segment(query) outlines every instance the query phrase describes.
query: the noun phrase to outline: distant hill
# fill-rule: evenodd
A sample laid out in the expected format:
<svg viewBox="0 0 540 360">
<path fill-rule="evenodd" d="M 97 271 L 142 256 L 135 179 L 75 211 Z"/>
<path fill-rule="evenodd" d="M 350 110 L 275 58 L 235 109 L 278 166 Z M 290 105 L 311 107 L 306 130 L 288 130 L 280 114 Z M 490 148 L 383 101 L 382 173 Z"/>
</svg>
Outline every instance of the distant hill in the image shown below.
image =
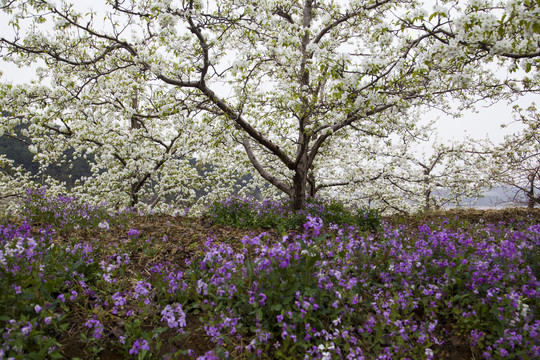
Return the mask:
<svg viewBox="0 0 540 360">
<path fill-rule="evenodd" d="M 33 175 L 39 174 L 39 164 L 33 158 L 34 156 L 28 148 L 32 141 L 21 134 L 26 125 L 22 125 L 16 128 L 16 133 L 14 137 L 5 134 L 0 137 L 0 153 L 13 160 L 16 166 L 22 165 L 22 167 Z M 74 149 L 69 149 L 64 154 L 68 162 L 58 165 L 50 165 L 45 171 L 44 176 L 50 176 L 57 180 L 65 182 L 68 188 L 71 188 L 77 180 L 84 176 L 91 176 L 90 164 L 89 161 L 80 158 L 74 159 L 73 157 Z M 6 116 L 4 111 L 1 116 Z M 72 169 L 68 166 L 72 163 Z"/>
<path fill-rule="evenodd" d="M 22 131 L 25 127 L 21 125 L 16 130 L 15 136 L 10 136 L 6 135 L 0 136 L 0 154 L 4 154 L 8 158 L 14 161 L 15 166 L 22 165 L 24 169 L 36 176 L 39 171 L 39 164 L 33 160 L 34 155 L 28 150 L 32 140 L 22 136 Z M 66 163 L 57 165 L 51 165 L 45 170 L 44 175 L 66 183 L 68 189 L 72 188 L 77 180 L 84 176 L 90 177 L 92 175 L 90 165 L 92 158 L 88 160 L 79 158 L 73 159 L 74 150 L 70 149 L 63 154 L 66 156 Z M 215 171 L 214 167 L 210 165 L 197 166 L 195 159 L 190 159 L 190 165 L 197 168 L 200 175 L 204 176 L 210 174 Z M 237 181 L 237 186 L 242 187 L 242 184 L 251 182 L 252 175 L 238 175 Z M 207 191 L 198 189 L 195 196 L 200 197 L 206 195 Z M 260 193 L 257 189 L 252 195 L 260 197 Z M 166 197 L 165 202 L 171 201 L 174 197 Z M 73 166 L 70 169 L 69 165 L 71 162 Z M 6 112 L 1 115 L 6 116 Z"/>
<path fill-rule="evenodd" d="M 463 199 L 459 205 L 459 207 L 484 208 L 492 208 L 519 207 L 524 206 L 523 204 L 517 203 L 512 200 L 513 195 L 514 196 L 515 192 L 512 188 L 505 186 L 498 186 L 486 192 L 484 196 L 477 199 L 475 198 L 467 198 Z M 445 208 L 454 208 L 457 206 L 448 206 Z"/>
</svg>

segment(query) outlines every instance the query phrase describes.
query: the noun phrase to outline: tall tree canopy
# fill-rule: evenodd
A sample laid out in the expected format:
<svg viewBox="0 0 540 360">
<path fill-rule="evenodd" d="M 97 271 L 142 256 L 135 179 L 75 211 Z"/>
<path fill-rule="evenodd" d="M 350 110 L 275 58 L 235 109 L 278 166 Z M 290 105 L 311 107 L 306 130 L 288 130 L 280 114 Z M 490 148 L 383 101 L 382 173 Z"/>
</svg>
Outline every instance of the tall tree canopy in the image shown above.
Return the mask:
<svg viewBox="0 0 540 360">
<path fill-rule="evenodd" d="M 369 145 L 392 146 L 393 137 L 418 137 L 416 110 L 425 105 L 447 109 L 449 98 L 458 99 L 464 106 L 478 99 L 503 97 L 508 88 L 519 92 L 517 83 L 499 79 L 481 65 L 485 58 L 450 55 L 445 48 L 467 25 L 448 22 L 429 27 L 421 2 L 414 0 L 375 0 L 337 1 L 221 0 L 212 2 L 156 0 L 107 0 L 105 12 L 83 11 L 66 2 L 2 0 L 3 10 L 10 14 L 15 35 L 0 38 L 3 57 L 23 65 L 40 63 L 40 80 L 27 87 L 2 86 L 2 107 L 14 112 L 13 124 L 24 119 L 31 122 L 38 155 L 50 161 L 69 145 L 79 149 L 80 153 L 93 152 L 97 161 L 93 177 L 80 186 L 87 192 L 127 197 L 133 205 L 145 185 L 152 192 L 150 177 L 164 195 L 206 182 L 187 160 L 191 157 L 213 164 L 230 179 L 231 174 L 255 169 L 259 177 L 289 197 L 295 210 L 302 207 L 306 196 L 339 188 L 341 192 L 358 192 L 359 185 L 382 177 L 377 171 L 366 167 L 378 149 L 363 150 Z M 443 17 L 442 9 L 432 14 L 438 19 Z"/>
<path fill-rule="evenodd" d="M 539 91 L 540 57 L 540 0 L 479 0 L 469 1 L 447 0 L 437 2 L 432 12 L 419 11 L 407 14 L 407 27 L 430 32 L 446 51 L 446 54 L 454 57 L 465 65 L 472 61 L 490 62 L 495 61 L 507 65 L 511 73 L 521 70 L 530 75 L 516 77 L 523 81 L 525 91 Z"/>
</svg>

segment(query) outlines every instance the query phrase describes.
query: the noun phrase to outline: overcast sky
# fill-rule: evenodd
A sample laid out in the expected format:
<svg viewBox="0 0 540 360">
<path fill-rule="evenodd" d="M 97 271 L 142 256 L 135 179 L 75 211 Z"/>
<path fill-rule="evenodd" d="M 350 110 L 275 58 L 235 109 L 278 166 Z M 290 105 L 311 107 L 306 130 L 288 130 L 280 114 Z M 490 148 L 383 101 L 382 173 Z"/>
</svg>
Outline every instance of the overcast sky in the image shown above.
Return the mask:
<svg viewBox="0 0 540 360">
<path fill-rule="evenodd" d="M 439 138 L 444 141 L 449 140 L 461 140 L 467 135 L 476 139 L 481 139 L 488 136 L 495 142 L 501 141 L 506 133 L 517 131 L 519 128 L 515 125 L 505 129 L 501 129 L 500 125 L 512 122 L 512 106 L 505 103 L 499 103 L 489 107 L 478 106 L 478 113 L 471 111 L 465 112 L 461 118 L 453 118 L 442 113 L 433 111 L 423 117 L 425 121 L 437 120 L 437 127 L 439 134 Z M 3 73 L 0 79 L 3 82 L 11 82 L 15 84 L 21 84 L 30 81 L 34 76 L 34 72 L 28 68 L 20 69 L 13 64 L 0 60 L 0 71 Z M 8 17 L 4 13 L 0 13 L 0 35 L 11 38 L 12 30 L 7 25 Z M 516 103 L 523 107 L 526 107 L 536 100 L 537 96 L 530 95 L 522 98 Z M 100 1 L 90 1 L 74 0 L 88 8 L 89 4 L 95 9 L 101 8 Z"/>
<path fill-rule="evenodd" d="M 435 112 L 424 117 L 427 119 L 437 119 L 437 128 L 441 139 L 450 140 L 460 140 L 467 136 L 477 139 L 481 139 L 489 136 L 493 142 L 499 142 L 503 139 L 505 134 L 519 130 L 519 124 L 515 124 L 504 129 L 501 128 L 501 124 L 510 124 L 513 120 L 513 114 L 512 109 L 513 105 L 517 104 L 525 108 L 529 106 L 535 100 L 535 96 L 529 95 L 523 97 L 516 102 L 509 105 L 505 102 L 501 102 L 488 107 L 477 105 L 477 113 L 472 111 L 466 111 L 461 118 L 453 118 L 439 112 Z"/>
</svg>

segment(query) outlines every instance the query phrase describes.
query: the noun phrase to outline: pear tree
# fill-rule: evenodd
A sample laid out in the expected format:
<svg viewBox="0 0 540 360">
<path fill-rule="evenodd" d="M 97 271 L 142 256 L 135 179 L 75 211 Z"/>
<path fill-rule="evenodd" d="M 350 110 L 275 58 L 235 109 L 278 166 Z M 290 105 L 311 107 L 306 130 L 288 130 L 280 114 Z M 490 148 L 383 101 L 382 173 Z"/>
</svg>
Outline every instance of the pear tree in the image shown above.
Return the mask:
<svg viewBox="0 0 540 360">
<path fill-rule="evenodd" d="M 514 202 L 523 204 L 532 209 L 540 204 L 540 114 L 534 105 L 532 105 L 526 109 L 516 107 L 515 112 L 515 121 L 513 125 L 519 125 L 521 129 L 505 137 L 504 141 L 498 144 L 487 142 L 485 151 L 490 164 L 489 168 L 489 174 L 494 182 L 503 186 L 506 186 L 513 190 L 513 194 L 512 198 Z"/>
<path fill-rule="evenodd" d="M 439 43 L 440 48 L 460 62 L 465 65 L 470 62 L 480 61 L 506 66 L 511 73 L 524 72 L 526 76 L 516 76 L 515 80 L 523 85 L 522 91 L 539 91 L 540 55 L 540 0 L 475 0 L 467 1 L 447 0 L 438 2 L 431 11 L 418 10 L 409 12 L 404 18 L 409 28 L 429 32 Z"/>
<path fill-rule="evenodd" d="M 219 184 L 216 188 L 229 186 L 235 174 L 251 173 L 255 184 L 267 184 L 290 199 L 293 209 L 301 209 L 307 196 L 319 194 L 343 195 L 343 191 L 356 192 L 355 185 L 385 177 L 374 170 L 365 168 L 366 161 L 378 155 L 375 147 L 365 151 L 366 146 L 394 136 L 402 137 L 415 132 L 420 106 L 448 109 L 450 99 L 458 99 L 465 106 L 479 99 L 503 97 L 507 88 L 482 64 L 482 58 L 459 61 L 440 50 L 441 33 L 410 22 L 410 12 L 423 7 L 418 0 L 353 0 L 344 4 L 338 1 L 222 0 L 207 2 L 192 0 L 108 0 L 102 5 L 107 10 L 82 10 L 69 2 L 2 0 L 2 8 L 9 16 L 13 35 L 0 37 L 2 58 L 22 66 L 37 64 L 39 79 L 25 87 L 3 84 L 1 106 L 30 124 L 37 157 L 46 162 L 57 161 L 68 146 L 76 147 L 78 155 L 93 154 L 96 160 L 93 176 L 80 184 L 80 191 L 99 197 L 113 196 L 118 202 L 137 203 L 142 192 L 166 197 L 174 192 L 183 198 L 198 185 Z M 192 157 L 213 167 L 212 180 L 202 175 L 188 162 Z"/>
<path fill-rule="evenodd" d="M 376 146 L 369 146 L 364 150 L 366 154 L 372 154 L 364 165 L 364 169 L 371 169 L 370 178 L 358 185 L 354 195 L 384 211 L 404 213 L 438 210 L 450 206 L 461 206 L 480 197 L 483 192 L 491 187 L 491 181 L 483 166 L 478 166 L 478 156 L 482 152 L 473 141 L 447 142 L 441 141 L 431 123 L 418 128 L 417 136 L 397 137 Z"/>
</svg>

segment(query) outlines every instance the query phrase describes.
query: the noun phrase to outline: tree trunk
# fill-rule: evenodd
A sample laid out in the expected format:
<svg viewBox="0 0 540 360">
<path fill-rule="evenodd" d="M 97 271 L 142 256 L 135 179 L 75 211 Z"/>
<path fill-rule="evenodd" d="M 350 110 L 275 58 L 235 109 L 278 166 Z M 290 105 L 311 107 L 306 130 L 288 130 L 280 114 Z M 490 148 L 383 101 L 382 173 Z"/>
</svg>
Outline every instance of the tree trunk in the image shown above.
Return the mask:
<svg viewBox="0 0 540 360">
<path fill-rule="evenodd" d="M 299 172 L 297 171 L 293 178 L 293 185 L 291 201 L 291 210 L 296 211 L 303 209 L 306 197 L 307 177 Z"/>
<path fill-rule="evenodd" d="M 426 190 L 424 193 L 425 198 L 424 201 L 424 212 L 427 212 L 431 210 L 430 199 L 431 201 L 431 192 L 430 190 Z"/>
<path fill-rule="evenodd" d="M 534 194 L 534 190 L 532 188 L 526 195 L 528 199 L 527 206 L 529 209 L 533 209 L 535 207 L 536 201 Z"/>
<path fill-rule="evenodd" d="M 137 205 L 139 201 L 139 197 L 138 192 L 132 192 L 130 195 L 130 200 L 129 207 L 133 207 Z"/>
<path fill-rule="evenodd" d="M 537 175 L 533 173 L 528 176 L 529 184 L 529 190 L 526 195 L 527 195 L 528 201 L 528 207 L 529 209 L 533 209 L 535 206 L 536 201 L 535 200 L 534 192 L 535 188 L 534 185 L 535 175 Z"/>
<path fill-rule="evenodd" d="M 295 172 L 293 178 L 292 190 L 290 194 L 291 206 L 292 211 L 297 211 L 303 209 L 305 202 L 307 193 L 308 183 L 308 172 L 309 168 L 307 158 L 307 152 L 304 147 L 304 154 L 301 155 L 301 159 L 295 168 Z M 298 151 L 302 151 L 301 147 Z"/>
<path fill-rule="evenodd" d="M 308 191 L 308 196 L 313 198 L 316 194 L 316 182 L 314 177 L 313 174 L 309 175 L 308 173 L 307 180 L 308 187 L 309 193 Z"/>
<path fill-rule="evenodd" d="M 430 172 L 427 168 L 423 171 L 424 175 L 423 180 L 425 190 L 424 191 L 424 212 L 427 212 L 431 210 L 430 202 L 431 200 L 431 190 L 429 187 L 429 176 Z"/>
<path fill-rule="evenodd" d="M 533 209 L 535 207 L 535 203 L 536 203 L 533 197 L 532 197 L 528 194 L 529 199 L 528 202 L 528 206 L 526 206 L 530 209 Z"/>
<path fill-rule="evenodd" d="M 141 124 L 136 116 L 137 115 L 132 115 L 131 119 L 130 120 L 130 128 L 131 130 L 135 129 L 139 129 L 141 128 Z M 138 94 L 136 91 L 132 98 L 132 106 L 134 110 L 138 110 L 139 104 L 138 98 Z"/>
</svg>

